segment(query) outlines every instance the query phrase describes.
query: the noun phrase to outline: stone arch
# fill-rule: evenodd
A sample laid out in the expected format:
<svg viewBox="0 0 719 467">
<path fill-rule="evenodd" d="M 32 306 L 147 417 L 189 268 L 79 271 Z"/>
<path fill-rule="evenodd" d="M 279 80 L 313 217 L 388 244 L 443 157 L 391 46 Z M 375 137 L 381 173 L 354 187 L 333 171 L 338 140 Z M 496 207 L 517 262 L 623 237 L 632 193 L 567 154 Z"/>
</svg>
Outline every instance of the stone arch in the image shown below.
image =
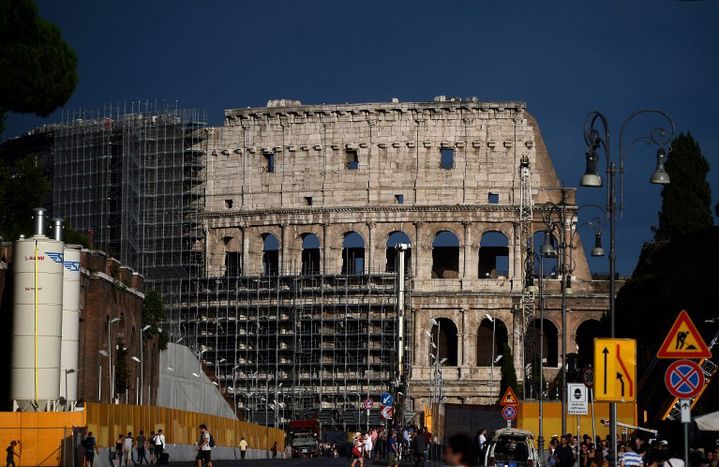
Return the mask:
<svg viewBox="0 0 719 467">
<path fill-rule="evenodd" d="M 229 277 L 237 277 L 242 275 L 242 246 L 239 238 L 230 236 L 225 236 L 222 240 L 224 247 L 224 258 L 223 262 L 224 266 L 224 276 Z"/>
<path fill-rule="evenodd" d="M 395 230 L 389 234 L 386 244 L 386 252 L 385 256 L 386 260 L 385 272 L 395 272 L 397 269 L 396 258 L 397 260 L 397 251 L 395 247 L 399 244 L 406 244 L 410 246 L 405 253 L 405 268 L 406 274 L 411 270 L 411 239 L 406 233 L 400 230 Z"/>
<path fill-rule="evenodd" d="M 594 339 L 597 337 L 601 337 L 603 333 L 600 321 L 593 319 L 587 319 L 580 324 L 576 331 L 576 343 L 578 350 L 578 362 L 580 369 L 594 363 Z"/>
<path fill-rule="evenodd" d="M 460 244 L 459 237 L 453 232 L 446 229 L 436 231 L 432 245 L 432 278 L 455 279 L 459 277 L 459 268 Z"/>
<path fill-rule="evenodd" d="M 301 262 L 301 273 L 304 275 L 312 275 L 319 274 L 321 270 L 321 245 L 319 237 L 313 233 L 304 233 L 300 235 L 302 239 Z"/>
<path fill-rule="evenodd" d="M 492 359 L 497 359 L 499 355 L 502 355 L 504 345 L 508 343 L 508 331 L 505 323 L 496 317 L 485 315 L 480 323 L 478 327 L 476 339 L 476 362 L 477 366 L 491 366 Z M 492 344 L 494 340 L 494 348 Z"/>
<path fill-rule="evenodd" d="M 364 274 L 365 264 L 365 241 L 361 234 L 355 231 L 344 232 L 342 246 L 342 274 L 347 275 L 357 275 Z"/>
<path fill-rule="evenodd" d="M 481 238 L 478 259 L 478 273 L 480 279 L 496 278 L 501 276 L 505 277 L 509 277 L 509 241 L 507 235 L 498 230 L 491 230 L 483 233 Z"/>
<path fill-rule="evenodd" d="M 543 327 L 544 333 L 543 345 L 544 367 L 556 368 L 559 364 L 559 330 L 557 326 L 552 320 L 545 318 Z M 541 329 L 540 328 L 541 320 L 536 318 L 529 327 L 527 337 L 533 340 L 531 350 L 538 357 L 540 350 Z M 532 361 L 532 355 L 525 354 L 525 359 L 528 363 Z"/>
<path fill-rule="evenodd" d="M 458 366 L 458 328 L 452 319 L 448 318 L 433 318 L 436 325 L 432 324 L 430 335 L 430 358 L 429 365 L 432 366 L 435 362 L 435 360 L 440 361 L 446 358 L 443 366 Z"/>
<path fill-rule="evenodd" d="M 262 274 L 266 276 L 274 276 L 279 274 L 279 262 L 280 242 L 274 234 L 270 233 L 264 233 L 261 235 L 262 239 L 263 250 L 262 261 Z"/>
</svg>

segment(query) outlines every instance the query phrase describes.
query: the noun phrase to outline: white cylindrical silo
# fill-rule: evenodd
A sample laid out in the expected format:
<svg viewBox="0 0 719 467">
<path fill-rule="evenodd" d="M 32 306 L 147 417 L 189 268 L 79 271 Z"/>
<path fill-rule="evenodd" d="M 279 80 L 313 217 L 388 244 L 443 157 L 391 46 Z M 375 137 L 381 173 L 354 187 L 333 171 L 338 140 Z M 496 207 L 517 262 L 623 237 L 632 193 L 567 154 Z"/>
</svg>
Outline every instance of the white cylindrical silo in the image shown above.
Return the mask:
<svg viewBox="0 0 719 467">
<path fill-rule="evenodd" d="M 17 403 L 20 411 L 50 410 L 59 397 L 61 336 L 62 332 L 62 301 L 64 244 L 44 236 L 44 209 L 35 209 L 36 231 L 34 237 L 17 240 L 14 244 L 13 262 L 14 278 L 14 294 L 10 396 Z"/>
<path fill-rule="evenodd" d="M 77 400 L 79 357 L 80 294 L 80 271 L 81 245 L 65 245 L 64 252 L 64 262 L 62 309 L 61 374 L 59 390 L 61 396 L 68 401 L 67 409 L 71 409 Z"/>
</svg>

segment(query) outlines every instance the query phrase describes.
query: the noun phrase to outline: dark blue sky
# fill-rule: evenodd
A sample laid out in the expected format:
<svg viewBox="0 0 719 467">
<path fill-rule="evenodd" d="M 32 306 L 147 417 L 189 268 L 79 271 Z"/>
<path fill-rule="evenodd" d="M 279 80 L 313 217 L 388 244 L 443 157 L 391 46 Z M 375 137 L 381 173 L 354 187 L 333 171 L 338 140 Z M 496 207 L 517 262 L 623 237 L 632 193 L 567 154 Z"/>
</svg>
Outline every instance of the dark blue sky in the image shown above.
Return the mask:
<svg viewBox="0 0 719 467">
<path fill-rule="evenodd" d="M 664 108 L 675 120 L 679 130 L 692 131 L 714 169 L 710 174 L 715 202 L 719 199 L 719 128 L 715 111 L 719 102 L 719 0 L 694 1 L 657 0 L 549 1 L 441 1 L 426 2 L 356 1 L 181 1 L 63 2 L 39 0 L 41 14 L 58 25 L 79 56 L 80 83 L 67 107 L 99 107 L 106 103 L 150 99 L 178 100 L 181 106 L 203 108 L 212 124 L 221 124 L 223 108 L 264 105 L 269 98 L 299 98 L 303 103 L 379 101 L 397 97 L 403 100 L 431 100 L 434 95 L 476 96 L 483 100 L 524 100 L 538 121 L 562 181 L 575 187 L 584 168 L 582 125 L 587 112 L 595 108 L 607 114 L 616 144 L 620 122 L 632 111 L 646 107 Z M 654 149 L 638 145 L 629 155 L 627 166 L 626 213 L 618 228 L 619 271 L 631 274 L 642 242 L 649 239 L 660 203 L 659 189 L 646 183 L 654 164 Z M 16 135 L 35 125 L 60 119 L 58 114 L 45 120 L 25 115 L 10 115 L 5 137 Z M 605 191 L 580 189 L 580 203 L 603 203 Z M 607 259 L 591 261 L 594 271 L 607 271 Z M 630 136 L 639 136 L 650 122 L 631 126 Z"/>
</svg>

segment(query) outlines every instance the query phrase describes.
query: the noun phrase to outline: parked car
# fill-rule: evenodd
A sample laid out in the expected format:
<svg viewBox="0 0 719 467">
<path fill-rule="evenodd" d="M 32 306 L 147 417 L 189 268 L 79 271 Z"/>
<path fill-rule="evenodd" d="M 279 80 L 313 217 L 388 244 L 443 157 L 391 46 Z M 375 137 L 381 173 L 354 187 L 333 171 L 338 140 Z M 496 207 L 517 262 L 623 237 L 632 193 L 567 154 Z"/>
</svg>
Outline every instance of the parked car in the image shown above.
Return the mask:
<svg viewBox="0 0 719 467">
<path fill-rule="evenodd" d="M 485 456 L 485 465 L 489 466 L 506 467 L 519 467 L 523 466 L 534 467 L 540 466 L 539 455 L 533 441 L 534 435 L 528 431 L 511 428 L 504 428 L 496 431 L 489 441 Z"/>
</svg>

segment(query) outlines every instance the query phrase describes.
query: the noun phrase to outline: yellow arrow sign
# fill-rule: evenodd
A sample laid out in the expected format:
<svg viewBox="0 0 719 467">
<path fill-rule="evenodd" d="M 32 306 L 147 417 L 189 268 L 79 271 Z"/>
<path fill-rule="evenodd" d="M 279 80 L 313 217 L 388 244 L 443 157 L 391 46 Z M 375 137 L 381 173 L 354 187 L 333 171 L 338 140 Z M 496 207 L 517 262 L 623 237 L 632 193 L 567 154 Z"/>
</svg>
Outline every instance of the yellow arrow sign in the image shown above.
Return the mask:
<svg viewBox="0 0 719 467">
<path fill-rule="evenodd" d="M 594 384 L 594 396 L 596 401 L 635 402 L 637 397 L 636 356 L 636 339 L 614 339 L 596 338 L 594 342 L 594 369 L 595 373 Z"/>
</svg>

